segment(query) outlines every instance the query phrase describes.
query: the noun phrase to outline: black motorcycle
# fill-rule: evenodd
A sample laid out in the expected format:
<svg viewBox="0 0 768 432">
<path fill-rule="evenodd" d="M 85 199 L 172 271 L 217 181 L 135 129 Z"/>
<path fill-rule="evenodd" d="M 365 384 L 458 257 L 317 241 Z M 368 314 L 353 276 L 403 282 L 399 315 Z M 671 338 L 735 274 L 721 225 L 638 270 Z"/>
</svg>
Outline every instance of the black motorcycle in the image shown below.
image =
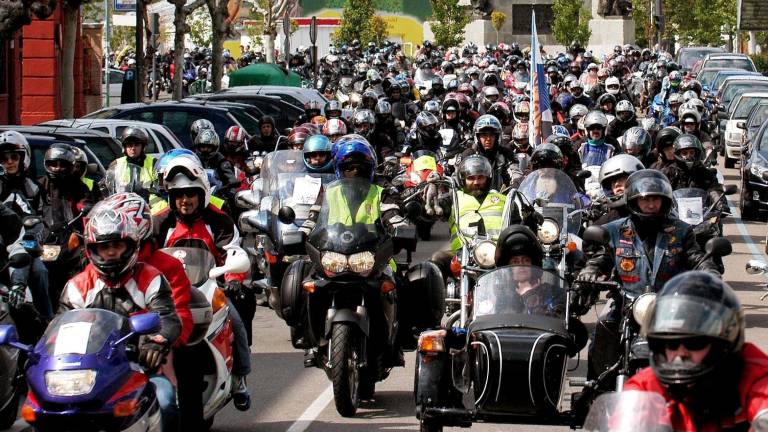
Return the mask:
<svg viewBox="0 0 768 432">
<path fill-rule="evenodd" d="M 82 224 L 82 220 L 91 208 L 84 208 L 77 214 L 72 216 L 68 201 L 54 200 L 50 206 L 45 208 L 42 220 L 44 225 L 41 258 L 49 273 L 49 290 L 51 302 L 54 312 L 57 308 L 59 297 L 67 281 L 85 267 L 86 261 L 82 235 L 76 227 Z M 62 210 L 66 215 L 54 215 L 58 210 Z M 64 220 L 68 222 L 57 222 Z M 32 220 L 26 223 L 31 224 Z"/>
</svg>

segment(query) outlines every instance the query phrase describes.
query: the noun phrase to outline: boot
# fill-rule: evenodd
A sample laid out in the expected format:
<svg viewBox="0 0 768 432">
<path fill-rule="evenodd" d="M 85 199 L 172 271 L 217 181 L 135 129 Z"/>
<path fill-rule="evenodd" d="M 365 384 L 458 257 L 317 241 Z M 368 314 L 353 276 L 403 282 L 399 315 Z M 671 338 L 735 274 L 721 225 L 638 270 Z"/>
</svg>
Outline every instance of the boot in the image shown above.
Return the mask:
<svg viewBox="0 0 768 432">
<path fill-rule="evenodd" d="M 235 408 L 241 411 L 245 411 L 249 410 L 251 403 L 250 394 L 247 385 L 245 376 L 233 375 L 233 401 Z"/>
</svg>

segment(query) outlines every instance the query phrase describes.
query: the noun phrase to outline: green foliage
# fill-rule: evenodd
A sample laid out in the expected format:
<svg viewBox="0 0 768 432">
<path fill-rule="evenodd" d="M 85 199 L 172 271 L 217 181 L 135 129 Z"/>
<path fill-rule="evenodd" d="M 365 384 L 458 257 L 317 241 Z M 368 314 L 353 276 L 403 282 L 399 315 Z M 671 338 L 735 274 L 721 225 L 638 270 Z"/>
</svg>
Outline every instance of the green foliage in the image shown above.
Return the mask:
<svg viewBox="0 0 768 432">
<path fill-rule="evenodd" d="M 435 43 L 446 47 L 453 46 L 460 46 L 464 40 L 464 28 L 470 22 L 471 18 L 464 8 L 460 6 L 458 0 L 430 0 L 433 12 L 430 22 L 431 29 L 435 37 Z"/>
<path fill-rule="evenodd" d="M 493 11 L 491 14 L 491 21 L 493 27 L 497 33 L 501 30 L 505 22 L 506 22 L 507 16 L 505 13 L 498 11 Z"/>
<path fill-rule="evenodd" d="M 768 70 L 768 53 L 764 53 L 760 54 L 754 54 L 749 56 L 753 61 L 758 72 L 765 74 Z"/>
<path fill-rule="evenodd" d="M 187 21 L 190 28 L 189 35 L 194 46 L 207 47 L 211 45 L 213 37 L 211 16 L 206 8 L 198 8 L 188 16 Z"/>
<path fill-rule="evenodd" d="M 589 28 L 589 21 L 592 17 L 590 10 L 584 6 L 582 0 L 555 0 L 552 6 L 554 18 L 553 27 L 553 34 L 555 38 L 560 44 L 568 46 L 573 42 L 577 42 L 586 47 L 592 32 Z M 573 17 L 579 17 L 575 23 Z"/>
<path fill-rule="evenodd" d="M 665 24 L 664 38 L 671 40 L 677 39 L 682 46 L 691 45 L 710 45 L 715 46 L 723 44 L 723 35 L 735 35 L 736 15 L 736 0 L 663 0 Z"/>
<path fill-rule="evenodd" d="M 649 46 L 649 42 L 655 30 L 651 23 L 649 13 L 650 15 L 650 6 L 648 0 L 632 0 L 633 10 L 632 16 L 635 23 L 635 34 L 636 44 L 639 46 Z"/>
<path fill-rule="evenodd" d="M 372 33 L 374 40 L 377 44 L 380 44 L 389 37 L 389 24 L 380 16 L 376 15 L 371 18 L 369 25 L 371 33 Z"/>
<path fill-rule="evenodd" d="M 342 21 L 341 26 L 332 36 L 333 40 L 337 45 L 344 44 L 350 44 L 353 40 L 358 39 L 363 45 L 376 40 L 371 30 L 370 23 L 372 17 L 376 15 L 374 0 L 347 0 L 343 9 Z"/>
</svg>

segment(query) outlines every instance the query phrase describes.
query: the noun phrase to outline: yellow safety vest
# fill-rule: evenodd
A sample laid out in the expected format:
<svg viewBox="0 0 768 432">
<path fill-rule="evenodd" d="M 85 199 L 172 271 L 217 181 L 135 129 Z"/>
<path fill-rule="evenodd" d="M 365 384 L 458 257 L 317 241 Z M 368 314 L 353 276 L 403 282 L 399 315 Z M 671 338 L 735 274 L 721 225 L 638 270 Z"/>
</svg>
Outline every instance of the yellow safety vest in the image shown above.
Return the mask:
<svg viewBox="0 0 768 432">
<path fill-rule="evenodd" d="M 353 219 L 349 205 L 343 191 L 343 185 L 336 185 L 329 188 L 326 192 L 325 197 L 329 209 L 329 213 L 327 222 L 330 226 L 341 222 L 344 226 L 352 226 L 356 224 L 374 225 L 380 218 L 380 209 L 381 195 L 383 188 L 379 186 L 371 184 L 368 194 L 359 206 Z"/>
<path fill-rule="evenodd" d="M 217 209 L 222 209 L 223 206 L 225 202 L 226 201 L 222 199 L 215 196 L 211 195 L 210 199 L 210 203 L 214 205 Z"/>
<path fill-rule="evenodd" d="M 487 232 L 495 232 L 495 238 L 502 228 L 502 217 L 506 200 L 506 196 L 495 191 L 490 191 L 481 204 L 474 196 L 461 191 L 457 191 L 458 203 L 459 220 L 462 230 L 469 228 L 470 221 L 462 220 L 462 217 L 469 213 L 478 212 L 482 218 L 485 228 Z M 454 218 L 454 212 L 452 211 L 449 219 L 451 238 L 451 249 L 454 251 L 461 249 L 461 242 L 458 236 L 457 228 Z"/>
<path fill-rule="evenodd" d="M 156 216 L 169 206 L 168 202 L 164 199 L 159 196 L 152 194 L 150 197 L 150 211 L 152 216 Z M 221 210 L 225 202 L 223 199 L 211 195 L 210 201 L 215 207 Z"/>
<path fill-rule="evenodd" d="M 89 178 L 84 176 L 85 177 L 81 177 L 81 181 L 86 185 L 89 191 L 93 191 L 94 183 L 94 181 L 93 180 Z"/>
<path fill-rule="evenodd" d="M 155 159 L 147 154 L 144 160 L 144 164 L 140 168 L 140 175 L 139 180 L 141 184 L 148 187 L 154 183 L 156 179 L 154 173 L 154 165 Z M 116 159 L 115 174 L 122 184 L 129 184 L 131 180 L 131 171 L 128 166 L 127 156 L 123 156 L 123 157 Z"/>
</svg>

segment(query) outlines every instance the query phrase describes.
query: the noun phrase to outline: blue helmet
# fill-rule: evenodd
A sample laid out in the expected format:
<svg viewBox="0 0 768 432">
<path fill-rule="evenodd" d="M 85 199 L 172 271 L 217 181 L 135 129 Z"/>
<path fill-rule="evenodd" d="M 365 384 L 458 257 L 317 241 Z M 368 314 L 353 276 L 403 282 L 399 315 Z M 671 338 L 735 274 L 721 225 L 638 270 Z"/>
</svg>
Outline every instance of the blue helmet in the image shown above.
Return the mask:
<svg viewBox="0 0 768 432">
<path fill-rule="evenodd" d="M 360 173 L 360 177 L 365 177 L 372 181 L 374 177 L 377 161 L 375 153 L 368 141 L 362 138 L 353 138 L 346 140 L 335 146 L 335 152 L 333 162 L 335 174 L 338 179 L 343 178 L 343 173 L 342 166 L 346 163 L 358 163 L 366 166 L 362 173 Z"/>
<path fill-rule="evenodd" d="M 323 135 L 312 135 L 305 141 L 303 151 L 304 162 L 309 172 L 313 172 L 317 173 L 322 172 L 330 172 L 333 165 L 332 154 L 332 144 L 329 138 Z M 326 153 L 327 157 L 326 162 L 320 166 L 311 165 L 308 157 L 310 153 Z"/>
<path fill-rule="evenodd" d="M 552 127 L 552 131 L 553 135 L 561 135 L 570 136 L 570 134 L 565 126 L 559 125 L 553 125 Z"/>
<path fill-rule="evenodd" d="M 188 157 L 199 161 L 199 158 L 196 153 L 188 149 L 173 149 L 163 154 L 160 158 L 155 165 L 154 170 L 157 177 L 159 179 L 163 178 L 163 176 L 165 169 L 170 163 L 174 159 L 178 157 Z"/>
</svg>

